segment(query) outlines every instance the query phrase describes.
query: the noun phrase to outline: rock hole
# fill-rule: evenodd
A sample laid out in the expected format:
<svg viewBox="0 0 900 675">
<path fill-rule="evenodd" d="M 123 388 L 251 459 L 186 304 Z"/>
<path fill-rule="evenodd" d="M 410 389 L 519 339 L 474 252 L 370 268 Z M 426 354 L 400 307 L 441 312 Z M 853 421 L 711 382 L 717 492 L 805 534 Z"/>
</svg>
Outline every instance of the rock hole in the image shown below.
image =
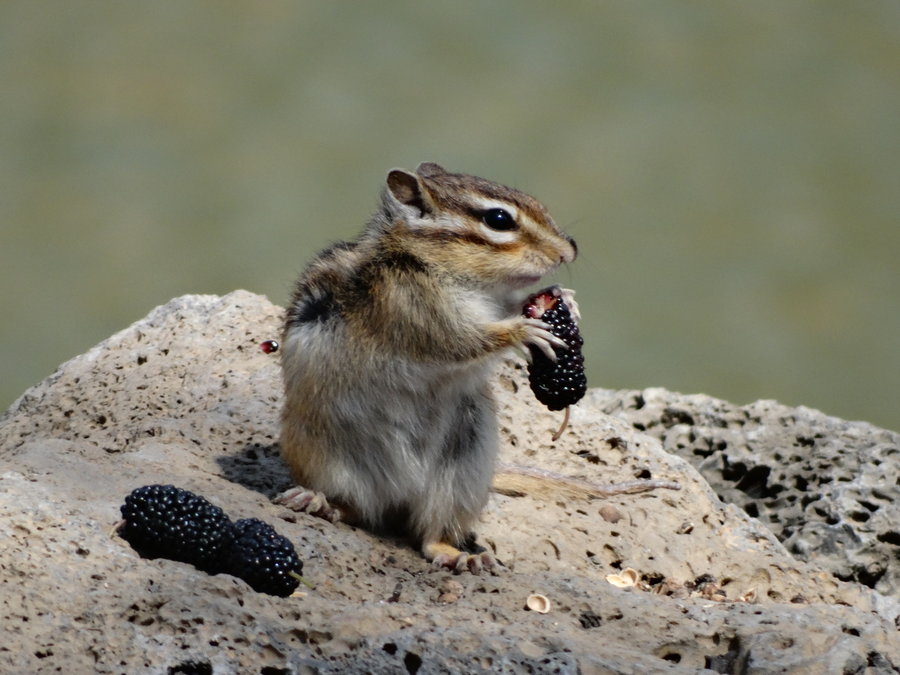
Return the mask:
<svg viewBox="0 0 900 675">
<path fill-rule="evenodd" d="M 167 668 L 167 675 L 213 675 L 213 670 L 211 664 L 207 661 L 195 661 L 186 661 L 178 665 Z"/>
<path fill-rule="evenodd" d="M 805 509 L 809 504 L 817 500 L 819 498 L 814 495 L 806 495 L 801 498 L 801 503 L 800 501 L 801 508 Z"/>
<path fill-rule="evenodd" d="M 825 521 L 828 525 L 834 525 L 838 523 L 839 519 L 834 515 L 829 512 L 825 509 L 821 507 L 816 507 L 812 510 L 816 513 L 815 514 Z"/>
<path fill-rule="evenodd" d="M 877 540 L 886 543 L 896 546 L 900 546 L 900 531 L 887 531 L 889 532 L 880 533 L 876 536 Z"/>
<path fill-rule="evenodd" d="M 887 658 L 878 652 L 872 652 L 867 653 L 867 666 L 878 669 L 878 672 L 888 672 L 892 670 L 896 671 L 896 666 Z"/>
<path fill-rule="evenodd" d="M 411 675 L 416 675 L 422 664 L 422 660 L 420 656 L 412 652 L 408 652 L 404 658 L 404 664 L 408 673 Z"/>
<path fill-rule="evenodd" d="M 738 481 L 735 487 L 751 497 L 758 498 L 763 498 L 775 496 L 780 489 L 774 492 L 767 486 L 767 482 L 770 472 L 770 468 L 765 466 L 756 466 L 745 473 Z"/>
<path fill-rule="evenodd" d="M 390 643 L 385 643 L 382 647 L 383 651 L 393 656 L 397 651 L 397 644 L 388 642 Z"/>
<path fill-rule="evenodd" d="M 733 637 L 728 642 L 726 653 L 707 656 L 705 658 L 705 667 L 719 673 L 733 673 L 742 671 L 741 665 L 741 646 L 739 637 Z"/>
<path fill-rule="evenodd" d="M 667 429 L 677 424 L 683 424 L 691 426 L 695 424 L 694 418 L 686 411 L 673 408 L 666 408 L 663 413 L 660 419 L 661 424 Z"/>
<path fill-rule="evenodd" d="M 664 660 L 675 663 L 679 663 L 681 660 L 681 655 L 675 652 L 666 654 L 661 658 Z"/>
<path fill-rule="evenodd" d="M 733 481 L 739 480 L 747 471 L 747 465 L 741 462 L 730 463 L 726 457 L 723 458 L 722 476 L 724 480 Z"/>
<path fill-rule="evenodd" d="M 849 574 L 841 574 L 835 573 L 836 576 L 843 581 L 856 581 L 868 587 L 873 588 L 884 575 L 887 569 L 879 566 L 873 566 L 873 569 L 869 570 L 859 565 L 853 567 Z"/>
<path fill-rule="evenodd" d="M 696 577 L 692 582 L 695 587 L 700 587 L 715 581 L 715 579 L 711 574 L 705 573 Z"/>
<path fill-rule="evenodd" d="M 665 580 L 665 575 L 658 573 L 650 573 L 642 575 L 642 579 L 650 586 L 655 586 L 659 584 Z"/>
<path fill-rule="evenodd" d="M 590 611 L 583 612 L 579 617 L 579 622 L 584 629 L 594 628 L 600 626 L 602 622 L 601 616 L 589 610 Z"/>
<path fill-rule="evenodd" d="M 289 633 L 290 638 L 292 641 L 296 641 L 302 644 L 307 644 L 309 641 L 309 634 L 305 629 L 293 628 Z"/>
</svg>

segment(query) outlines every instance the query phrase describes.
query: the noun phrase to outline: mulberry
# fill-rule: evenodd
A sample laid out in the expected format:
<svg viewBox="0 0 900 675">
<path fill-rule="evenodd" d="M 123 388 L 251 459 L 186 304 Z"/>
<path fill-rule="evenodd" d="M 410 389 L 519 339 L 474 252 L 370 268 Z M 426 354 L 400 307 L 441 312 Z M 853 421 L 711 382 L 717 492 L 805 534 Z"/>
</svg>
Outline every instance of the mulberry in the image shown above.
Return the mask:
<svg viewBox="0 0 900 675">
<path fill-rule="evenodd" d="M 238 520 L 234 525 L 234 538 L 223 559 L 224 571 L 247 582 L 255 591 L 283 597 L 291 595 L 298 585 L 303 565 L 296 553 L 293 544 L 286 538 L 278 534 L 270 525 L 256 518 Z"/>
<path fill-rule="evenodd" d="M 586 392 L 587 386 L 582 351 L 583 339 L 559 288 L 554 286 L 529 297 L 523 309 L 525 316 L 539 319 L 548 324 L 552 333 L 568 345 L 568 349 L 554 348 L 557 358 L 555 363 L 540 350 L 530 346 L 532 360 L 528 367 L 530 386 L 537 399 L 551 410 L 561 410 L 579 401 Z"/>
<path fill-rule="evenodd" d="M 202 497 L 171 485 L 150 485 L 136 489 L 126 497 L 121 509 L 122 516 L 125 522 L 119 533 L 143 556 L 152 558 L 161 557 L 192 564 L 202 570 L 212 573 L 218 571 L 217 561 L 232 539 L 232 522 L 222 510 Z"/>
<path fill-rule="evenodd" d="M 126 497 L 121 509 L 124 522 L 118 533 L 142 556 L 152 558 L 160 557 L 188 563 L 210 574 L 226 573 L 243 579 L 256 591 L 284 597 L 290 595 L 297 587 L 303 566 L 291 542 L 262 521 L 254 518 L 232 522 L 225 513 L 202 497 L 171 485 L 150 485 L 136 489 Z"/>
</svg>

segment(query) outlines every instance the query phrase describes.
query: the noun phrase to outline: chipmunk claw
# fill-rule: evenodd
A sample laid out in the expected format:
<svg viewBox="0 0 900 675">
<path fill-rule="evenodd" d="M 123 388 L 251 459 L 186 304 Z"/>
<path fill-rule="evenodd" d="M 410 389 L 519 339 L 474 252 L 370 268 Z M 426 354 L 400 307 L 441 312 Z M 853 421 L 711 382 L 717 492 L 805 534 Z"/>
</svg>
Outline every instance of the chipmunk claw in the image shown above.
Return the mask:
<svg viewBox="0 0 900 675">
<path fill-rule="evenodd" d="M 310 515 L 322 518 L 331 522 L 336 522 L 341 520 L 342 513 L 340 509 L 330 504 L 323 493 L 309 490 L 300 486 L 296 486 L 276 496 L 272 501 L 298 512 L 304 512 Z"/>
<path fill-rule="evenodd" d="M 423 551 L 435 567 L 448 569 L 455 574 L 467 572 L 478 576 L 483 570 L 494 574 L 498 573 L 500 564 L 489 552 L 469 553 L 463 552 L 446 543 L 436 543 L 423 547 Z"/>
<path fill-rule="evenodd" d="M 573 289 L 561 288 L 560 291 L 561 297 L 568 307 L 571 315 L 576 324 L 580 323 L 581 315 L 577 301 L 575 299 L 575 292 Z"/>
<path fill-rule="evenodd" d="M 497 565 L 496 560 L 488 553 L 472 554 L 461 552 L 458 555 L 444 554 L 437 557 L 432 561 L 432 565 L 441 568 L 445 568 L 456 574 L 468 572 L 474 575 L 480 575 L 482 571 L 495 572 Z"/>
<path fill-rule="evenodd" d="M 569 349 L 568 344 L 551 332 L 552 327 L 540 319 L 528 318 L 523 319 L 526 325 L 527 336 L 525 339 L 525 343 L 538 349 L 548 357 L 552 362 L 557 362 L 557 355 L 554 348 L 565 350 Z"/>
</svg>

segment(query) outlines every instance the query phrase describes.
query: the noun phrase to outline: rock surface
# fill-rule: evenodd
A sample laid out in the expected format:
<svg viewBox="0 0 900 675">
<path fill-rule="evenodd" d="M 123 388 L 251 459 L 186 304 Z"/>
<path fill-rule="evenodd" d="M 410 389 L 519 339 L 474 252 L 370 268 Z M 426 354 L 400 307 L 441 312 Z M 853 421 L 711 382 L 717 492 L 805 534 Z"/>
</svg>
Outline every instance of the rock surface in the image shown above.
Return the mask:
<svg viewBox="0 0 900 675">
<path fill-rule="evenodd" d="M 179 297 L 66 365 L 22 396 L 0 421 L 0 571 L 0 672 L 197 673 L 388 672 L 746 672 L 856 673 L 897 672 L 900 665 L 900 606 L 896 597 L 896 546 L 889 520 L 898 485 L 882 483 L 897 472 L 896 435 L 864 425 L 851 425 L 808 411 L 760 403 L 758 422 L 730 425 L 744 410 L 704 397 L 681 398 L 658 390 L 644 393 L 644 414 L 630 406 L 635 394 L 594 390 L 573 410 L 570 428 L 557 443 L 549 439 L 560 418 L 532 401 L 521 366 L 507 365 L 497 379 L 504 459 L 603 483 L 648 477 L 677 480 L 683 487 L 590 502 L 557 492 L 521 497 L 495 496 L 484 514 L 479 541 L 494 549 L 507 568 L 498 576 L 454 575 L 428 566 L 408 544 L 290 512 L 269 500 L 291 483 L 277 450 L 280 379 L 278 359 L 259 350 L 259 342 L 277 336 L 281 310 L 259 296 L 239 291 L 224 297 Z M 132 488 L 151 483 L 172 483 L 203 495 L 235 518 L 261 517 L 294 542 L 314 589 L 287 600 L 254 593 L 245 583 L 227 575 L 210 576 L 180 562 L 141 559 L 113 530 L 123 498 Z M 724 504 L 688 461 L 665 451 L 661 442 L 695 461 L 696 448 L 730 429 L 735 434 L 713 450 L 739 454 L 701 457 L 726 468 L 743 461 L 745 481 L 728 472 L 714 490 L 736 504 Z M 831 469 L 852 436 L 852 447 L 872 450 L 855 464 L 844 462 L 834 480 L 856 490 L 834 491 L 818 477 L 820 464 Z M 816 538 L 816 505 L 837 516 L 846 535 Z M 780 415 L 803 424 L 804 452 L 783 445 L 793 432 L 769 428 Z M 877 579 L 849 573 L 866 554 L 884 567 Z M 805 561 L 791 555 L 769 528 L 734 505 L 752 505 Z M 526 598 L 538 592 L 552 603 L 546 614 L 525 609 Z M 813 468 L 779 473 L 785 455 L 790 463 Z M 633 569 L 635 586 L 613 585 Z M 756 495 L 750 484 L 785 487 Z M 853 499 L 872 515 L 855 519 Z M 665 407 L 686 413 L 662 422 Z M 814 500 L 789 499 L 792 488 Z M 871 457 L 882 463 L 870 473 Z"/>
<path fill-rule="evenodd" d="M 857 581 L 900 600 L 900 434 L 877 428 L 863 422 L 848 422 L 805 407 L 790 408 L 771 401 L 759 401 L 743 407 L 705 396 L 677 394 L 660 389 L 627 392 L 596 391 L 594 400 L 601 403 L 602 410 L 630 423 L 637 429 L 662 441 L 664 449 L 690 461 L 701 473 L 722 500 L 737 505 L 764 522 L 796 557 L 816 563 L 841 579 Z"/>
</svg>

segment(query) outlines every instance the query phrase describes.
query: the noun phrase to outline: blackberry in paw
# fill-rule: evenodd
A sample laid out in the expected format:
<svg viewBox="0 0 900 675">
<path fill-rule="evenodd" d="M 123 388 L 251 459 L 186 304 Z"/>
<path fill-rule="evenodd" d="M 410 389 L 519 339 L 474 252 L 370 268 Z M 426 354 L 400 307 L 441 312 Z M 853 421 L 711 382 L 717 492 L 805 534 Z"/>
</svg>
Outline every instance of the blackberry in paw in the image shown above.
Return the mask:
<svg viewBox="0 0 900 675">
<path fill-rule="evenodd" d="M 222 510 L 205 499 L 188 491 L 169 485 L 150 485 L 136 489 L 126 497 L 121 509 L 124 524 L 119 531 L 121 535 L 141 556 L 153 558 L 160 557 L 192 564 L 202 570 L 212 573 L 218 571 L 217 562 L 232 536 L 232 522 Z"/>
<path fill-rule="evenodd" d="M 552 333 L 568 345 L 568 349 L 554 348 L 558 360 L 554 363 L 539 349 L 529 346 L 532 358 L 528 368 L 530 386 L 537 399 L 551 410 L 561 410 L 577 402 L 585 395 L 587 387 L 582 351 L 583 339 L 559 288 L 554 286 L 529 297 L 523 309 L 525 316 L 542 320 L 549 325 Z"/>
<path fill-rule="evenodd" d="M 238 520 L 234 525 L 234 538 L 223 559 L 224 571 L 247 582 L 255 591 L 283 597 L 291 595 L 300 582 L 291 572 L 299 576 L 303 566 L 291 542 L 286 538 L 278 534 L 270 525 L 256 518 Z"/>
</svg>

